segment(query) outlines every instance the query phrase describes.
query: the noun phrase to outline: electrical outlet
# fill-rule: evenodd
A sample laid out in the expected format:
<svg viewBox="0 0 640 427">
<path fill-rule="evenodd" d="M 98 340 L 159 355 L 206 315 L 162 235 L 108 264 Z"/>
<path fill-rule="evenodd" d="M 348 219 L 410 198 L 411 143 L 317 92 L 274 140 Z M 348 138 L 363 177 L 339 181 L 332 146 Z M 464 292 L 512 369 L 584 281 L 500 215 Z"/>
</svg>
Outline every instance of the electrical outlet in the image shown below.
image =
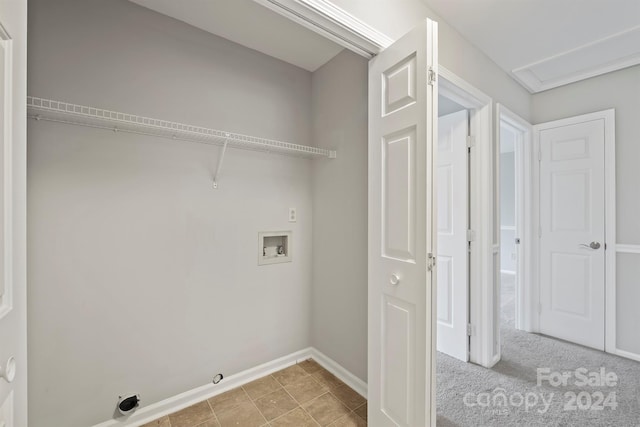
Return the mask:
<svg viewBox="0 0 640 427">
<path fill-rule="evenodd" d="M 296 208 L 289 208 L 289 214 L 288 218 L 289 222 L 296 222 L 297 220 L 297 213 Z"/>
</svg>

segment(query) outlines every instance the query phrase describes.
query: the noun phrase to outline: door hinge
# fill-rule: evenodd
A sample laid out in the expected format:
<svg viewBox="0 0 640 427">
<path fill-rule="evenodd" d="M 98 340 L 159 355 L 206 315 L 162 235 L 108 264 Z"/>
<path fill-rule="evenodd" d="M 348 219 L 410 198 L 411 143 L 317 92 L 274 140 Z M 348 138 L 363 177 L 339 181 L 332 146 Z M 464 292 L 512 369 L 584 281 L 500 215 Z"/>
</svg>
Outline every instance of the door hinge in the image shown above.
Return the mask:
<svg viewBox="0 0 640 427">
<path fill-rule="evenodd" d="M 436 82 L 436 74 L 432 67 L 429 67 L 428 72 L 428 83 L 430 86 L 434 86 Z"/>
<path fill-rule="evenodd" d="M 427 269 L 428 271 L 432 271 L 434 268 L 436 264 L 435 265 L 436 258 L 432 253 L 428 253 L 427 258 Z"/>
<path fill-rule="evenodd" d="M 472 135 L 468 135 L 467 138 L 467 147 L 470 148 L 474 147 L 475 145 L 476 137 Z"/>
<path fill-rule="evenodd" d="M 467 327 L 467 335 L 469 336 L 473 336 L 474 334 L 474 328 L 472 324 L 468 324 Z"/>
<path fill-rule="evenodd" d="M 475 241 L 475 232 L 476 231 L 468 229 L 470 230 L 467 230 L 467 240 L 468 242 L 472 242 Z"/>
<path fill-rule="evenodd" d="M 540 150 L 539 148 L 538 155 L 538 161 L 541 162 L 542 156 L 541 148 Z"/>
</svg>

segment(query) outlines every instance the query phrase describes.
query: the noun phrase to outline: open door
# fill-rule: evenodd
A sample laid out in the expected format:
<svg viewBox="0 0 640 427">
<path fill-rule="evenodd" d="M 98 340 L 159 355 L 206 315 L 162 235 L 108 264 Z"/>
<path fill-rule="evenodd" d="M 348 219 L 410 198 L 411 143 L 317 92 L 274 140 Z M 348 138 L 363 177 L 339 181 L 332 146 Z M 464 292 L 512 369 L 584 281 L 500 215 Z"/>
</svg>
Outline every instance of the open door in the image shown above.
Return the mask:
<svg viewBox="0 0 640 427">
<path fill-rule="evenodd" d="M 427 20 L 371 60 L 369 68 L 369 182 L 368 325 L 368 421 L 371 426 L 402 426 L 421 427 L 435 424 L 435 278 L 434 263 L 435 246 L 434 183 L 435 166 L 434 149 L 437 121 L 437 90 L 435 84 L 435 71 L 437 67 L 437 23 Z"/>
<path fill-rule="evenodd" d="M 467 331 L 469 308 L 468 294 L 469 290 L 469 246 L 467 234 L 469 228 L 468 151 L 467 144 L 468 128 L 468 110 L 463 110 L 439 117 L 438 122 L 437 191 L 438 229 L 437 284 L 437 350 L 450 356 L 465 362 L 469 361 L 469 338 Z"/>
<path fill-rule="evenodd" d="M 26 109 L 26 64 L 19 61 L 26 58 L 26 5 L 22 6 L 16 1 L 7 1 L 0 4 L 0 427 L 21 427 L 27 425 L 26 328 L 26 288 L 24 284 L 25 266 L 24 261 L 25 215 L 26 145 L 25 129 Z"/>
</svg>

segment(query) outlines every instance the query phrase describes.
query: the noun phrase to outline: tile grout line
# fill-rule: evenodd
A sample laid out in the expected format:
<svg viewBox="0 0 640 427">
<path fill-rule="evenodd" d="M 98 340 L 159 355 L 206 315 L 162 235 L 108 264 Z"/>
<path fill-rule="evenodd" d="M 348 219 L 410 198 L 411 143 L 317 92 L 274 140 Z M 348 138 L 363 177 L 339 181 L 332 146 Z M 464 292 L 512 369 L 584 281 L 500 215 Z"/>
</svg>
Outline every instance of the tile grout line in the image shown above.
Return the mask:
<svg viewBox="0 0 640 427">
<path fill-rule="evenodd" d="M 366 399 L 365 398 L 365 402 L 357 407 L 352 411 L 355 415 L 364 421 L 367 422 L 367 420 L 366 420 L 358 414 L 355 411 L 361 408 L 367 404 L 368 403 Z"/>
<path fill-rule="evenodd" d="M 260 410 L 254 402 L 265 397 L 271 394 L 278 392 L 280 390 L 276 390 L 271 392 L 267 393 L 260 397 L 254 400 L 249 396 L 250 400 L 254 403 L 254 405 L 258 411 L 263 417 L 267 422 L 267 423 L 260 427 L 269 426 L 271 425 L 271 421 L 267 420 L 265 414 Z M 271 374 L 261 378 L 271 377 L 276 383 L 280 388 L 286 392 L 286 390 L 282 384 Z M 280 417 L 275 417 L 274 420 L 278 418 Z M 285 415 L 287 414 L 283 414 L 283 416 Z"/>
<path fill-rule="evenodd" d="M 365 398 L 365 402 L 353 410 L 348 407 L 345 403 L 332 392 L 332 388 L 321 383 L 317 380 L 313 374 L 320 372 L 322 369 L 327 370 L 320 366 L 321 368 L 312 373 L 305 370 L 305 371 L 312 380 L 321 386 L 327 388 L 326 392 L 315 398 L 311 399 L 304 403 L 308 403 L 318 399 L 328 393 L 339 402 L 342 406 L 348 410 L 348 413 L 343 416 L 333 420 L 330 424 L 334 423 L 340 419 L 345 417 L 353 413 L 357 418 L 363 419 L 356 414 L 355 413 L 355 409 L 359 408 L 368 402 Z M 313 419 L 316 424 L 320 425 L 319 422 L 300 405 L 301 409 L 306 413 Z M 342 387 L 344 386 L 349 387 L 344 382 L 340 380 L 342 384 L 334 388 Z M 312 358 L 307 360 L 313 360 Z M 364 420 L 364 418 L 363 421 L 368 422 Z"/>
<path fill-rule="evenodd" d="M 296 409 L 299 408 L 307 415 L 319 426 L 320 426 L 316 419 L 303 408 L 301 403 L 294 397 L 290 394 L 284 385 L 282 387 L 285 391 L 293 400 L 295 402 L 298 404 L 297 408 L 294 408 L 291 412 Z M 313 381 L 317 383 L 311 374 L 309 373 L 301 367 L 304 370 L 306 374 L 303 378 L 309 377 Z M 312 399 L 308 401 L 315 400 L 313 399 Z M 286 415 L 285 413 L 283 416 Z M 296 365 L 298 365 L 297 362 Z"/>
<path fill-rule="evenodd" d="M 263 418 L 265 422 L 265 423 L 260 425 L 263 427 L 266 425 L 269 425 L 269 421 L 266 418 L 264 414 L 260 410 L 255 403 L 256 402 L 250 399 L 251 401 L 251 402 L 258 412 Z"/>
<path fill-rule="evenodd" d="M 231 391 L 237 389 L 241 389 L 242 391 L 251 402 L 251 398 L 242 385 L 234 389 L 228 390 Z M 216 412 L 213 408 L 209 402 L 208 398 L 207 401 L 219 425 L 221 425 L 221 423 Z M 230 411 L 238 407 L 244 403 L 245 402 L 241 402 L 227 409 L 231 410 Z"/>
<path fill-rule="evenodd" d="M 241 387 L 248 397 L 250 401 L 256 409 L 260 415 L 261 416 L 262 416 L 265 422 L 264 424 L 261 424 L 261 427 L 268 426 L 269 422 L 266 418 L 266 417 L 258 407 L 255 402 L 257 400 L 268 395 L 269 393 L 265 394 L 262 396 L 254 400 L 245 389 L 245 385 L 241 386 Z M 268 376 L 263 377 L 253 381 L 255 381 L 266 378 Z M 275 379 L 271 374 L 267 375 L 275 380 Z M 276 383 L 278 383 L 279 385 L 279 383 L 276 379 Z M 283 388 L 285 387 L 280 386 Z"/>
<path fill-rule="evenodd" d="M 207 403 L 209 406 L 213 414 L 213 417 L 219 426 L 221 425 L 216 413 L 215 412 L 212 407 L 210 401 L 209 403 L 209 399 L 206 399 Z M 172 427 L 171 425 L 170 427 Z"/>
<path fill-rule="evenodd" d="M 352 409 L 332 392 L 334 389 L 348 385 L 340 380 L 340 385 L 336 387 L 332 387 L 321 382 L 313 375 L 322 371 L 324 368 L 318 364 L 319 367 L 316 371 L 310 372 L 301 366 L 297 361 L 293 366 L 298 366 L 303 370 L 305 375 L 301 376 L 299 380 L 310 381 L 319 386 L 325 389 L 320 395 L 306 401 L 304 404 L 310 403 L 328 394 L 340 403 L 342 407 L 347 409 L 348 413 L 332 421 L 332 424 L 339 420 L 352 414 L 366 423 L 369 422 L 355 412 L 355 411 L 368 404 L 367 399 L 360 405 Z M 274 380 L 297 405 L 295 408 L 269 421 L 257 405 L 256 401 L 278 391 L 276 390 L 265 394 L 254 400 L 249 394 L 245 388 L 246 384 L 239 387 L 252 404 L 258 411 L 265 421 L 265 424 L 261 424 L 261 427 L 270 426 L 272 422 L 288 415 L 299 408 L 319 427 L 320 424 L 302 405 L 286 388 L 287 387 L 272 374 L 270 374 L 258 379 L 263 379 L 269 377 Z M 214 420 L 218 425 L 222 425 L 209 399 L 205 399 L 212 414 L 212 417 L 204 422 Z M 169 423 L 169 427 L 173 427 L 169 413 L 166 417 Z M 317 363 L 313 358 L 305 359 L 306 362 L 310 360 Z M 241 405 L 241 403 L 230 409 L 233 409 Z"/>
</svg>

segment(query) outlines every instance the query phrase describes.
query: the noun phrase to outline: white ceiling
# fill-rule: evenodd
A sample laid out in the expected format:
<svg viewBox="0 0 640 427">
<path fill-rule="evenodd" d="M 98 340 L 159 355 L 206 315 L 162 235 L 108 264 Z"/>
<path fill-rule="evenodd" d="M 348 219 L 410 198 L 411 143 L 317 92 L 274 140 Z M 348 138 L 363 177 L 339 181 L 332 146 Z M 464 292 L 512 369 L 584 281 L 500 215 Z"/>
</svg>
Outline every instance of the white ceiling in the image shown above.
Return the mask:
<svg viewBox="0 0 640 427">
<path fill-rule="evenodd" d="M 536 92 L 640 63 L 640 0 L 422 0 L 447 22 L 532 92 Z"/>
<path fill-rule="evenodd" d="M 314 71 L 327 62 L 343 49 L 341 46 L 270 10 L 250 0 L 129 0 L 135 3 L 182 21 L 201 29 L 310 71 Z"/>
<path fill-rule="evenodd" d="M 541 91 L 629 66 L 640 64 L 640 0 L 421 0 L 426 4 L 532 93 Z M 204 30 L 313 72 L 342 50 L 341 46 L 251 0 L 129 0 L 135 3 L 180 20 Z"/>
</svg>

